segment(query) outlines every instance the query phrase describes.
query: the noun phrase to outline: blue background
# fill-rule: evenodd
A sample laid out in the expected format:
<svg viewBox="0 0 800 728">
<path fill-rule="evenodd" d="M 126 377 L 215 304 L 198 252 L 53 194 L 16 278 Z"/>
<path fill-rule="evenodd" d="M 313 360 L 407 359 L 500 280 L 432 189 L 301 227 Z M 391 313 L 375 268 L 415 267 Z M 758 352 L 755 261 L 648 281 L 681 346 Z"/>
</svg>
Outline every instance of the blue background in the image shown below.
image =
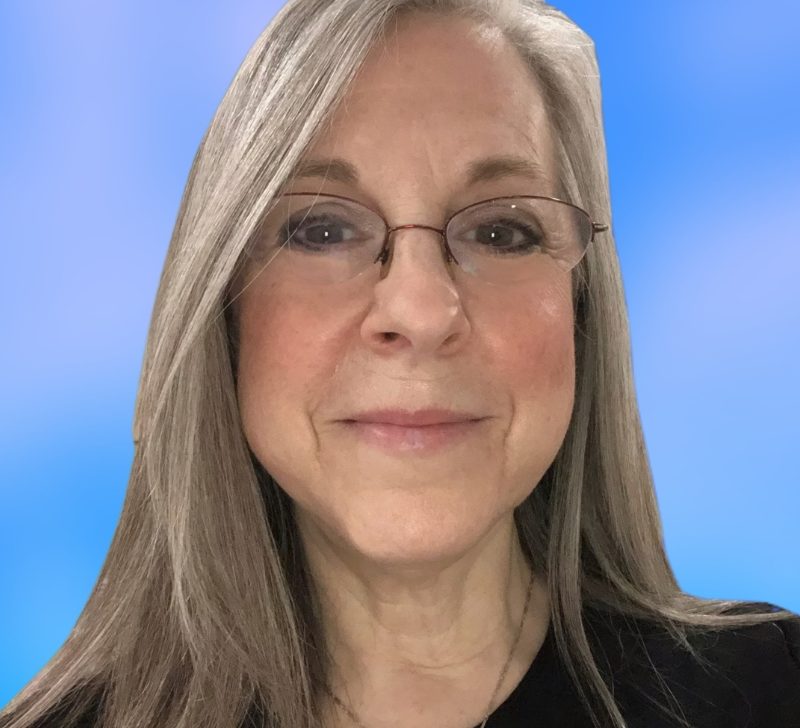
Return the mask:
<svg viewBox="0 0 800 728">
<path fill-rule="evenodd" d="M 0 449 L 0 706 L 34 676 L 68 635 L 97 577 L 120 513 L 132 456 L 132 411 L 147 329 L 163 260 L 192 157 L 217 105 L 248 48 L 279 7 L 276 2 L 30 1 L 0 2 L 0 210 L 2 331 Z M 601 66 L 614 221 L 631 320 L 636 383 L 670 558 L 684 590 L 703 596 L 766 600 L 800 612 L 800 478 L 797 467 L 800 401 L 797 358 L 800 353 L 800 218 L 800 4 L 792 0 L 764 3 L 756 14 L 744 0 L 675 0 L 659 3 L 613 0 L 566 0 L 558 5 L 594 37 Z"/>
</svg>

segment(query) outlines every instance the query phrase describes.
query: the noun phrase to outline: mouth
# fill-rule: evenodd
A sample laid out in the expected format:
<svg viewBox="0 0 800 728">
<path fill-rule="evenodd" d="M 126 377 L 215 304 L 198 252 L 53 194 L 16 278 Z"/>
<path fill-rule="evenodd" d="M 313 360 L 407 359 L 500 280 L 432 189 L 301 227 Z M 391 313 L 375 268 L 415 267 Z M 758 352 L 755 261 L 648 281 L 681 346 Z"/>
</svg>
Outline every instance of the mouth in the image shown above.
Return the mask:
<svg viewBox="0 0 800 728">
<path fill-rule="evenodd" d="M 424 424 L 399 424 L 395 422 L 356 420 L 343 420 L 342 423 L 359 442 L 389 452 L 397 452 L 432 453 L 467 441 L 481 430 L 485 421 L 490 418 L 473 418 L 445 422 L 441 421 Z"/>
<path fill-rule="evenodd" d="M 437 408 L 429 408 L 420 410 L 390 409 L 370 410 L 358 414 L 344 421 L 351 422 L 392 425 L 406 427 L 423 427 L 440 425 L 455 424 L 480 420 L 485 418 L 468 412 Z"/>
</svg>

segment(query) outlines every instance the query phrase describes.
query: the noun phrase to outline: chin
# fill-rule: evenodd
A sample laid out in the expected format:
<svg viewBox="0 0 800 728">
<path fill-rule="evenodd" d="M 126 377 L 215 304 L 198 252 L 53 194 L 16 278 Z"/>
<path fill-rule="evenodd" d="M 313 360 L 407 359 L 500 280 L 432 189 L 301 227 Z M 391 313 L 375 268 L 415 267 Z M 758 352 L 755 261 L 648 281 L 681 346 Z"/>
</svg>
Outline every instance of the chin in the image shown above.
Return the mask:
<svg viewBox="0 0 800 728">
<path fill-rule="evenodd" d="M 484 538 L 500 517 L 491 505 L 459 502 L 454 499 L 430 494 L 412 496 L 407 493 L 394 492 L 347 509 L 328 524 L 328 529 L 340 546 L 377 565 L 393 568 L 446 564 L 457 560 L 466 554 Z"/>
</svg>

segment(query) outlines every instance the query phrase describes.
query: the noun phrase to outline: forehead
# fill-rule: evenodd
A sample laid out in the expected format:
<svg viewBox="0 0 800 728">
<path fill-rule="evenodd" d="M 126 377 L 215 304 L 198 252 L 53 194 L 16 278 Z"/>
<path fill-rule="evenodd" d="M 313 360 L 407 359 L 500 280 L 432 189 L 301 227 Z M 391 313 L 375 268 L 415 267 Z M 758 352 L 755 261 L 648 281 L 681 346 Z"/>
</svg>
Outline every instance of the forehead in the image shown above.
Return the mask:
<svg viewBox="0 0 800 728">
<path fill-rule="evenodd" d="M 529 160 L 532 166 L 552 178 L 554 170 L 551 135 L 540 85 L 509 41 L 497 31 L 485 28 L 469 20 L 427 15 L 414 15 L 400 19 L 371 50 L 330 120 L 309 151 L 305 158 L 338 157 L 350 160 L 361 172 L 365 183 L 384 181 L 389 174 L 399 184 L 405 175 L 450 185 L 454 174 L 462 176 L 481 158 L 500 156 Z"/>
</svg>

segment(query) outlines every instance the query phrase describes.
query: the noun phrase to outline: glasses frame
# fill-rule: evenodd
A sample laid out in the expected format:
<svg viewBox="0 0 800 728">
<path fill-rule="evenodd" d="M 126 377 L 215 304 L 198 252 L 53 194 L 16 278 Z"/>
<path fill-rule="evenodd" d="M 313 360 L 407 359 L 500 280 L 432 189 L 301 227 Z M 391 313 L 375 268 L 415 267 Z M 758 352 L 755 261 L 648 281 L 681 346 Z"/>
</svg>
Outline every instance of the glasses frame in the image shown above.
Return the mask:
<svg viewBox="0 0 800 728">
<path fill-rule="evenodd" d="M 513 199 L 539 199 L 551 201 L 567 205 L 577 210 L 585 216 L 590 223 L 591 229 L 591 236 L 585 247 L 584 252 L 595 239 L 596 233 L 605 232 L 610 228 L 608 224 L 595 222 L 586 210 L 570 202 L 556 197 L 537 195 L 508 195 L 489 198 L 473 203 L 453 212 L 446 220 L 443 228 L 420 224 L 405 224 L 391 227 L 380 212 L 360 201 L 348 196 L 315 192 L 287 192 L 278 196 L 307 196 L 336 198 L 355 203 L 369 210 L 382 220 L 386 229 L 386 234 L 380 251 L 377 257 L 373 260 L 373 264 L 380 261 L 382 266 L 391 263 L 394 247 L 391 241 L 391 234 L 396 231 L 404 229 L 419 228 L 430 230 L 439 234 L 444 250 L 445 259 L 447 263 L 454 262 L 461 267 L 450 248 L 447 238 L 446 231 L 452 219 L 466 210 L 476 206 L 500 200 Z"/>
</svg>

